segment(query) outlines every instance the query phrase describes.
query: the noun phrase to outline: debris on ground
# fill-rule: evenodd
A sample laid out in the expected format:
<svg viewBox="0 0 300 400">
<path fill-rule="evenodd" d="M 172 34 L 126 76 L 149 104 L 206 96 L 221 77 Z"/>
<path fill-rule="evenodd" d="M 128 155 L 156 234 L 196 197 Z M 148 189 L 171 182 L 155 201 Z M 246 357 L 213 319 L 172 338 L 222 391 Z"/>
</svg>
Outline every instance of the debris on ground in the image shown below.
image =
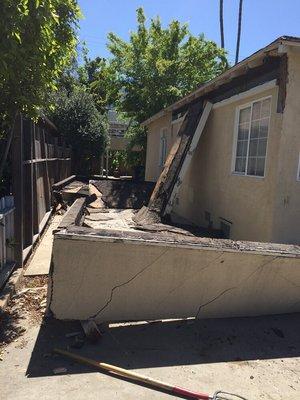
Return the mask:
<svg viewBox="0 0 300 400">
<path fill-rule="evenodd" d="M 56 376 L 56 374 L 63 374 L 67 372 L 67 369 L 63 367 L 59 367 L 54 369 L 53 368 L 53 372 Z"/>
<path fill-rule="evenodd" d="M 85 334 L 87 339 L 92 343 L 96 343 L 101 339 L 102 335 L 98 328 L 97 324 L 92 320 L 84 320 L 80 321 L 82 328 Z"/>
<path fill-rule="evenodd" d="M 47 304 L 46 295 L 47 297 L 47 285 L 48 277 L 44 276 L 38 276 L 34 277 L 24 277 L 22 282 L 16 294 L 11 299 L 5 311 L 0 314 L 0 324 L 1 328 L 0 333 L 0 357 L 7 345 L 12 342 L 17 342 L 26 330 L 23 326 L 22 322 L 26 319 L 29 325 L 37 326 L 41 323 L 45 313 Z M 20 346 L 22 346 L 22 342 L 20 342 Z"/>
</svg>

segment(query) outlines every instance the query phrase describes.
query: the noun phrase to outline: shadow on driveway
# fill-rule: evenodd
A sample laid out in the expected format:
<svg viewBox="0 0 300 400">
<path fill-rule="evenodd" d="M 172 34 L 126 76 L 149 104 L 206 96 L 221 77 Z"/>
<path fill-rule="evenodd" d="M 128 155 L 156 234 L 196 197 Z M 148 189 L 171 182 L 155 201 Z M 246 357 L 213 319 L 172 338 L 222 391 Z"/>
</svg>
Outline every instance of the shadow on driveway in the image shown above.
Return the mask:
<svg viewBox="0 0 300 400">
<path fill-rule="evenodd" d="M 76 322 L 59 321 L 54 319 L 45 319 L 42 324 L 36 341 L 26 373 L 28 377 L 36 377 L 53 375 L 53 368 L 62 367 L 67 369 L 66 374 L 73 374 L 94 372 L 93 369 L 76 363 L 61 356 L 50 354 L 55 347 L 68 350 L 86 357 L 130 369 L 140 369 L 147 368 L 227 362 L 244 363 L 251 360 L 264 359 L 287 358 L 300 356 L 300 314 L 286 314 L 273 316 L 242 318 L 199 320 L 186 320 L 144 323 L 130 325 L 110 327 L 98 344 L 94 345 L 86 342 L 80 350 L 71 347 L 74 342 L 74 338 L 67 338 L 66 334 L 82 330 L 80 324 Z"/>
</svg>

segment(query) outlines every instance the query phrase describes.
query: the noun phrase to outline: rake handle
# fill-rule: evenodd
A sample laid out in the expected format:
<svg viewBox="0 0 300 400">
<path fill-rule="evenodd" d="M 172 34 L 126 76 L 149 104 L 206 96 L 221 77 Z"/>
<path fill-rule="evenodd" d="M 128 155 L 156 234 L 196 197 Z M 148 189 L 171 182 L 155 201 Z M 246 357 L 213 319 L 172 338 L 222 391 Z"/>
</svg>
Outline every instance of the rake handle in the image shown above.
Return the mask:
<svg viewBox="0 0 300 400">
<path fill-rule="evenodd" d="M 132 379 L 132 380 L 142 382 L 154 387 L 160 388 L 177 395 L 185 396 L 191 399 L 206 400 L 210 400 L 213 398 L 206 394 L 192 391 L 165 383 L 155 379 L 143 376 L 143 375 L 133 372 L 127 370 L 110 364 L 100 362 L 80 356 L 76 354 L 63 350 L 55 348 L 54 352 L 58 354 L 63 355 L 78 362 L 94 367 L 98 369 L 103 370 L 114 373 L 118 375 Z"/>
</svg>

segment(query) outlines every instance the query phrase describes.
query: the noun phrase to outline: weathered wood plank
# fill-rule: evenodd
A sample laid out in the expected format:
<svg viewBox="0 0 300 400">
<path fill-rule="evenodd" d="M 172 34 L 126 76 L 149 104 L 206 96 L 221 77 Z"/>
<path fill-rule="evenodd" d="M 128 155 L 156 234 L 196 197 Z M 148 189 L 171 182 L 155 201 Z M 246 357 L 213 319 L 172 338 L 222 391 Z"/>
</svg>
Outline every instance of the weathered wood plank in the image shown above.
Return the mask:
<svg viewBox="0 0 300 400">
<path fill-rule="evenodd" d="M 24 221 L 24 202 L 23 179 L 24 181 L 23 172 L 23 124 L 22 115 L 18 114 L 15 121 L 12 144 L 12 184 L 14 197 L 15 209 L 14 217 L 15 237 L 16 246 L 15 247 L 15 254 L 16 262 L 19 266 L 23 266 L 23 257 L 24 237 L 23 233 Z"/>
<path fill-rule="evenodd" d="M 168 157 L 163 170 L 157 182 L 149 202 L 147 209 L 143 208 L 133 218 L 135 222 L 140 223 L 158 222 L 159 218 L 163 216 L 165 210 L 178 177 L 180 170 L 201 117 L 203 110 L 203 101 L 198 102 L 190 105 L 183 122 L 178 133 L 178 138 L 173 147 Z"/>
</svg>

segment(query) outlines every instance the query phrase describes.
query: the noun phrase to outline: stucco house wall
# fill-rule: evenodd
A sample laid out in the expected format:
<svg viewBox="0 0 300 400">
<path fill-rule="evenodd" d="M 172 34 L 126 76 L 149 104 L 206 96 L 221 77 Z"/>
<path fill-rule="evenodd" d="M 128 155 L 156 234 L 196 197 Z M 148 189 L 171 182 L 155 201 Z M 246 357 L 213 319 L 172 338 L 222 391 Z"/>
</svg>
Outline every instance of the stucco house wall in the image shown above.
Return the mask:
<svg viewBox="0 0 300 400">
<path fill-rule="evenodd" d="M 274 209 L 272 236 L 271 240 L 275 242 L 290 243 L 300 244 L 300 180 L 297 180 L 297 173 L 299 173 L 300 151 L 300 51 L 293 48 L 289 48 L 288 53 L 288 75 L 287 92 L 285 108 L 283 115 L 282 130 L 279 142 L 279 149 L 277 169 L 276 195 Z"/>
<path fill-rule="evenodd" d="M 288 49 L 288 77 L 286 101 L 284 113 L 277 112 L 278 86 L 235 102 L 213 109 L 210 115 L 173 207 L 173 212 L 197 225 L 208 226 L 207 217 L 209 213 L 214 228 L 219 229 L 222 221 L 230 226 L 230 238 L 242 240 L 254 240 L 267 242 L 300 243 L 300 183 L 297 179 L 300 145 L 300 50 Z M 271 95 L 271 112 L 264 177 L 240 176 L 232 173 L 232 164 L 235 133 L 237 107 Z M 160 137 L 160 130 L 167 125 L 170 134 L 170 148 L 175 139 L 174 129 L 171 122 L 172 117 L 171 112 L 151 122 L 148 127 L 148 137 L 146 175 L 146 180 L 157 181 L 162 168 L 158 166 Z M 180 123 L 175 131 L 178 134 Z"/>
<path fill-rule="evenodd" d="M 159 162 L 160 150 L 160 139 L 163 128 L 165 131 L 167 142 L 167 153 L 170 151 L 178 133 L 180 126 L 182 122 L 182 119 L 172 122 L 172 115 L 173 114 L 169 113 L 161 118 L 154 121 L 148 125 L 147 130 L 147 148 L 146 159 L 145 180 L 155 182 L 158 178 L 162 170 L 162 167 Z"/>
<path fill-rule="evenodd" d="M 219 229 L 221 222 L 225 220 L 230 221 L 230 235 L 231 239 L 247 240 L 270 241 L 272 235 L 273 221 L 273 204 L 274 200 L 278 157 L 278 142 L 280 137 L 282 122 L 282 114 L 276 113 L 277 101 L 277 87 L 231 104 L 212 110 L 203 133 L 201 137 L 191 163 L 179 192 L 178 198 L 175 202 L 174 212 L 198 225 L 207 226 L 208 222 L 205 218 L 205 212 L 209 213 L 214 228 Z M 262 98 L 271 95 L 271 113 L 266 162 L 264 177 L 242 176 L 232 173 L 232 163 L 235 135 L 236 111 L 237 107 Z"/>
</svg>

